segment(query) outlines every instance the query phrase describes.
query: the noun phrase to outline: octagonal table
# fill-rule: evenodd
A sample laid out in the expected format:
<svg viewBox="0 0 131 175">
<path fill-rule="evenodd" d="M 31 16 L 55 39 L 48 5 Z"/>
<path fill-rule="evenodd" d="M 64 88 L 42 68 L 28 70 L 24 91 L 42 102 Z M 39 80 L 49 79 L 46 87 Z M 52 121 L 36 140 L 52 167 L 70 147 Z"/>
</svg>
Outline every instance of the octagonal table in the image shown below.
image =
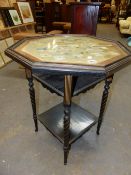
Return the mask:
<svg viewBox="0 0 131 175">
<path fill-rule="evenodd" d="M 75 141 L 87 131 L 95 124 L 97 123 L 97 134 L 99 134 L 100 128 L 102 123 L 104 111 L 108 95 L 108 91 L 112 82 L 113 77 L 114 73 L 129 63 L 131 59 L 129 51 L 122 45 L 118 42 L 113 41 L 95 37 L 91 37 L 87 35 L 46 35 L 44 36 L 30 37 L 23 39 L 7 49 L 5 53 L 14 60 L 24 66 L 26 71 L 26 75 L 29 82 L 29 89 L 33 112 L 33 117 L 35 125 L 35 131 L 38 131 L 38 126 L 37 119 L 61 142 L 63 143 L 64 147 L 64 164 L 68 163 L 67 162 L 67 158 L 71 144 Z M 101 102 L 99 117 L 95 117 L 94 115 L 75 104 L 71 102 L 72 97 L 92 88 L 104 79 L 105 84 Z M 56 106 L 41 114 L 37 115 L 36 111 L 35 92 L 33 85 L 33 81 L 34 77 L 37 80 L 45 87 L 53 93 L 55 93 L 63 97 L 63 103 Z"/>
</svg>

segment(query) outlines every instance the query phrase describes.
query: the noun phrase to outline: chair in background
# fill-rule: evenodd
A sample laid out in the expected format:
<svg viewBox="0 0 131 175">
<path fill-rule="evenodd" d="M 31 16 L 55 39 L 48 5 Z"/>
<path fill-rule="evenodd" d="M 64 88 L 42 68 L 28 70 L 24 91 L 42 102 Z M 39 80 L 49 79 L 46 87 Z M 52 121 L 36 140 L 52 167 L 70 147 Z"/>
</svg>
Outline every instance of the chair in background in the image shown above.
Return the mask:
<svg viewBox="0 0 131 175">
<path fill-rule="evenodd" d="M 68 22 L 70 22 L 70 18 L 69 5 L 64 4 L 60 4 L 57 2 L 54 2 L 50 3 L 45 3 L 45 24 L 46 32 L 49 32 L 53 30 L 61 30 L 65 29 L 62 27 Z"/>
<path fill-rule="evenodd" d="M 128 17 L 125 21 L 124 19 L 119 21 L 119 29 L 121 34 L 130 34 L 131 36 L 131 17 Z"/>
<path fill-rule="evenodd" d="M 59 10 L 60 12 L 59 3 L 54 3 L 56 2 L 52 3 L 45 3 L 45 23 L 46 33 L 52 31 L 54 29 L 52 23 L 54 20 L 57 21 L 61 20 L 60 19 L 60 15 Z"/>
</svg>

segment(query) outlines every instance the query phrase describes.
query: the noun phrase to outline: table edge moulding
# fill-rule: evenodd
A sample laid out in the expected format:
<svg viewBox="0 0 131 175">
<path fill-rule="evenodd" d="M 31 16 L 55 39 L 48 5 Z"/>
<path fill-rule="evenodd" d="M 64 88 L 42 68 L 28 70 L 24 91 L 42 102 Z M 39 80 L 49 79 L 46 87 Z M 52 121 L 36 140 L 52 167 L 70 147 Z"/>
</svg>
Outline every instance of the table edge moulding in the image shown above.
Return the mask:
<svg viewBox="0 0 131 175">
<path fill-rule="evenodd" d="M 110 85 L 112 82 L 114 73 L 131 62 L 131 52 L 118 42 L 98 37 L 92 37 L 88 35 L 69 35 L 49 35 L 33 37 L 28 37 L 16 43 L 12 46 L 8 48 L 5 52 L 8 56 L 25 67 L 26 72 L 26 76 L 28 80 L 29 86 L 29 90 L 31 101 L 33 113 L 33 117 L 35 125 L 35 131 L 38 131 L 38 123 L 37 119 L 63 144 L 64 154 L 64 164 L 67 165 L 67 159 L 70 148 L 72 143 L 74 142 L 90 129 L 94 125 L 97 123 L 97 129 L 96 133 L 99 135 L 104 113 L 105 108 L 108 96 Z M 120 60 L 115 60 L 111 63 L 100 66 L 92 65 L 66 64 L 64 63 L 60 64 L 52 62 L 45 62 L 39 61 L 29 60 L 29 55 L 24 54 L 20 51 L 23 46 L 23 42 L 25 47 L 29 45 L 29 41 L 35 41 L 35 39 L 48 39 L 49 37 L 56 38 L 69 37 L 69 39 L 72 37 L 77 37 L 81 39 L 84 37 L 85 41 L 89 36 L 89 39 L 95 39 L 99 41 L 106 41 L 118 47 L 122 50 L 123 54 L 119 59 Z M 81 93 L 83 93 L 97 85 L 100 81 L 105 81 L 105 83 L 101 103 L 99 117 L 94 116 L 94 115 L 72 102 L 72 97 Z M 48 89 L 51 93 L 55 93 L 63 98 L 63 103 L 57 105 L 45 112 L 41 114 L 37 114 L 36 109 L 35 92 L 33 80 L 35 79 L 42 84 L 43 87 Z"/>
</svg>

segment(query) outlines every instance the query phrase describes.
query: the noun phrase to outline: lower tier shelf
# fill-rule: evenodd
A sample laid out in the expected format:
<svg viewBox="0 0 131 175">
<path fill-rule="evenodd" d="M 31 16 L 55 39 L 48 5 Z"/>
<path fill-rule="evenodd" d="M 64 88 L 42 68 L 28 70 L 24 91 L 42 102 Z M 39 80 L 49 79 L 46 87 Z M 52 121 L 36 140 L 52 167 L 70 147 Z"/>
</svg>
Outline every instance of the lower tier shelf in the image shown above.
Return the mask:
<svg viewBox="0 0 131 175">
<path fill-rule="evenodd" d="M 77 105 L 73 103 L 72 104 L 71 108 L 70 123 L 70 139 L 69 144 L 71 144 L 84 134 L 87 131 L 97 122 L 97 118 L 92 114 L 88 112 L 84 109 Z M 43 113 L 38 116 L 38 120 L 57 138 L 60 142 L 64 143 L 64 131 L 63 127 L 64 111 L 63 103 L 62 103 L 60 104 L 59 104 L 54 107 Z"/>
</svg>

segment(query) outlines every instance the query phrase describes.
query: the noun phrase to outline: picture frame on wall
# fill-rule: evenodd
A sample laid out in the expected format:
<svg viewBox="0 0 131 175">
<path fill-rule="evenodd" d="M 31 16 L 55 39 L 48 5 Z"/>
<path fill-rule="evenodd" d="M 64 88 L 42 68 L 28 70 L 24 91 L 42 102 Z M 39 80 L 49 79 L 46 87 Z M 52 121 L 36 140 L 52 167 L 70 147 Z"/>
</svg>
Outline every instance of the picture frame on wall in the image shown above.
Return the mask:
<svg viewBox="0 0 131 175">
<path fill-rule="evenodd" d="M 9 10 L 10 15 L 14 24 L 14 25 L 18 25 L 22 24 L 22 23 L 19 16 L 17 11 L 15 10 Z"/>
<path fill-rule="evenodd" d="M 14 24 L 9 12 L 9 11 L 11 8 L 12 7 L 8 7 L 1 9 L 0 12 L 2 19 L 4 23 L 5 27 L 14 26 Z"/>
<path fill-rule="evenodd" d="M 17 2 L 18 7 L 20 12 L 23 23 L 35 22 L 34 21 L 34 20 L 30 6 L 29 2 Z"/>
</svg>

